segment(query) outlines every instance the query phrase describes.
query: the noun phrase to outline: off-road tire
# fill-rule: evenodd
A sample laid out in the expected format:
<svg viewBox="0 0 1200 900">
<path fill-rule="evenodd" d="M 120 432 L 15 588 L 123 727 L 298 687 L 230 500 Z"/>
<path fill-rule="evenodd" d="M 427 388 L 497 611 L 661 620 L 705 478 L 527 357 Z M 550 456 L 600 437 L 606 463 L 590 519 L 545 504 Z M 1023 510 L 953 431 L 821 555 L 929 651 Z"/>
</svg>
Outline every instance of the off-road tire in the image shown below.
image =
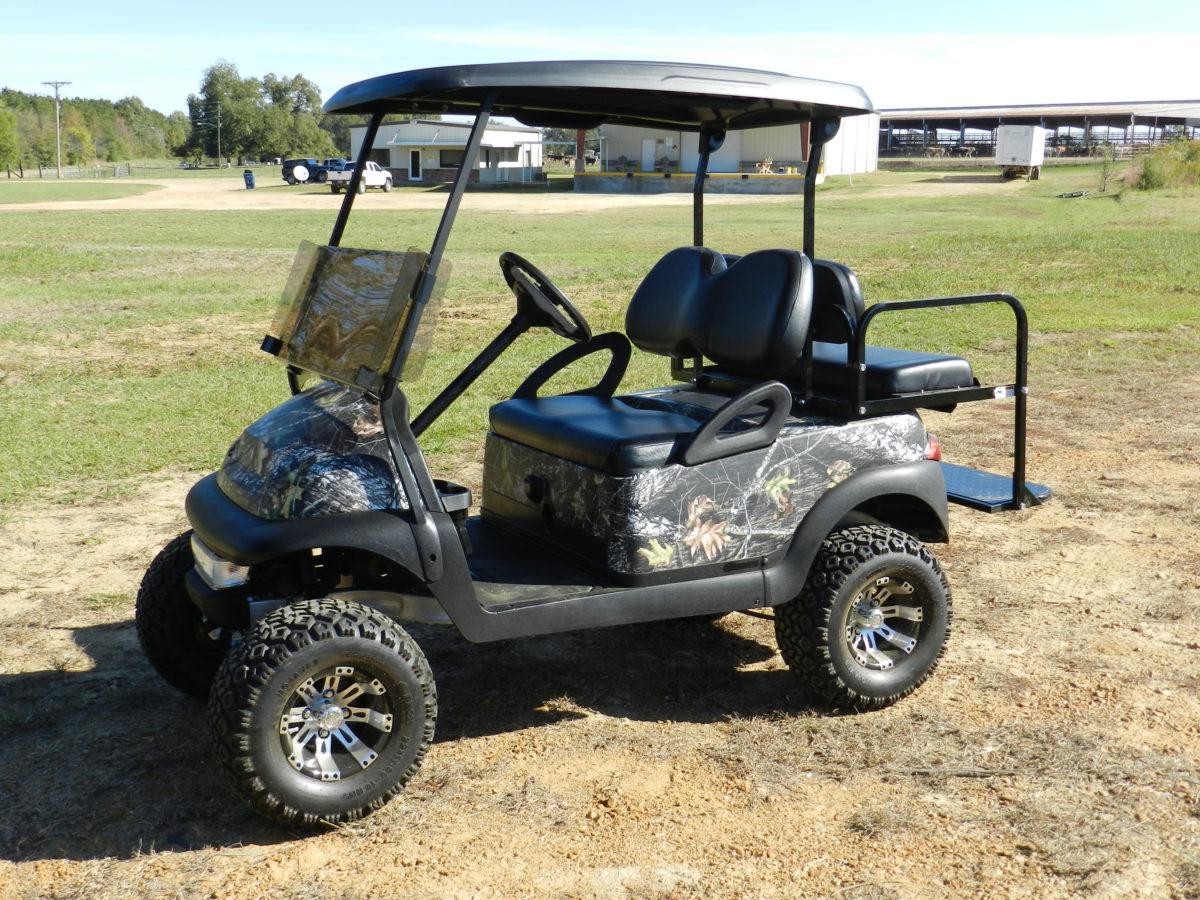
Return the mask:
<svg viewBox="0 0 1200 900">
<path fill-rule="evenodd" d="M 147 659 L 167 682 L 185 694 L 198 697 L 207 697 L 216 673 L 230 646 L 230 634 L 207 628 L 200 611 L 191 600 L 186 589 L 185 578 L 194 565 L 190 530 L 176 537 L 154 559 L 143 577 L 136 600 L 135 619 L 138 637 Z"/>
<path fill-rule="evenodd" d="M 303 825 L 352 821 L 380 807 L 398 793 L 416 773 L 432 741 L 437 711 L 436 689 L 426 658 L 411 637 L 392 620 L 358 603 L 323 599 L 299 602 L 280 609 L 258 622 L 224 662 L 214 683 L 209 708 L 214 745 L 220 763 L 241 796 L 257 811 L 284 823 Z"/>
<path fill-rule="evenodd" d="M 913 692 L 932 674 L 943 655 L 951 629 L 952 607 L 950 587 L 935 556 L 921 543 L 906 533 L 884 526 L 856 526 L 830 535 L 823 543 L 800 595 L 775 609 L 776 637 L 784 660 L 811 693 L 832 708 L 876 709 L 886 707 Z"/>
</svg>

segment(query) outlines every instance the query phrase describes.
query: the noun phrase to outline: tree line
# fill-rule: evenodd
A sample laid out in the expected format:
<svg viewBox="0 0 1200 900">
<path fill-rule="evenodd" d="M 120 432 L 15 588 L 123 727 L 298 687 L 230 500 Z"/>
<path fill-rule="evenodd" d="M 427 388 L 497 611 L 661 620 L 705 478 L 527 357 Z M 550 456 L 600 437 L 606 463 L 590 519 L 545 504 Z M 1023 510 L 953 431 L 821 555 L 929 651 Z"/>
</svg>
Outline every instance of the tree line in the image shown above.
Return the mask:
<svg viewBox="0 0 1200 900">
<path fill-rule="evenodd" d="M 136 96 L 114 102 L 75 98 L 62 100 L 61 117 L 62 163 L 69 165 L 89 165 L 141 159 L 185 159 L 199 165 L 207 160 L 235 163 L 293 156 L 328 157 L 348 152 L 350 126 L 362 122 L 361 117 L 322 115 L 319 87 L 301 75 L 287 76 L 242 77 L 233 63 L 219 62 L 205 71 L 199 91 L 187 97 L 187 110 L 166 114 L 150 109 Z M 56 164 L 55 98 L 6 89 L 0 90 L 0 169 Z"/>
</svg>

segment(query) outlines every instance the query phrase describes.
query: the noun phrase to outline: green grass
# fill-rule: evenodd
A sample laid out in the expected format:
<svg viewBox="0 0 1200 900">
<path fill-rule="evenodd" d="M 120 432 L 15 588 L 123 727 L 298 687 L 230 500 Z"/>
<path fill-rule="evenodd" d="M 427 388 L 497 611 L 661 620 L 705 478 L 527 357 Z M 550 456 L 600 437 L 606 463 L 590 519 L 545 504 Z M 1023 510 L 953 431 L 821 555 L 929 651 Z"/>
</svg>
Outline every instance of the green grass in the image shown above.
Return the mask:
<svg viewBox="0 0 1200 900">
<path fill-rule="evenodd" d="M 0 209 L 0 500 L 10 503 L 31 496 L 84 499 L 118 491 L 129 481 L 166 468 L 212 469 L 239 431 L 287 394 L 281 366 L 256 349 L 270 323 L 296 247 L 301 240 L 325 241 L 335 214 L 329 211 L 9 211 Z M 1025 301 L 1035 337 L 1034 380 L 1078 378 L 1083 365 L 1121 369 L 1123 332 L 1162 336 L 1146 345 L 1165 355 L 1180 352 L 1179 329 L 1200 327 L 1200 205 L 1195 199 L 1138 192 L 1059 200 L 1060 192 L 1095 188 L 1097 169 L 1048 170 L 1041 181 L 952 196 L 872 196 L 867 187 L 918 184 L 930 173 L 883 173 L 830 182 L 819 194 L 817 254 L 846 262 L 859 273 L 870 301 L 1006 291 Z M 495 263 L 501 250 L 517 250 L 551 275 L 581 307 L 597 332 L 620 328 L 626 304 L 639 279 L 664 251 L 691 241 L 691 216 L 686 207 L 653 207 L 560 215 L 479 212 L 467 197 L 446 257 L 453 263 L 444 313 L 422 381 L 407 387 L 417 411 L 512 317 L 512 302 Z M 547 334 L 525 335 L 422 440 L 438 469 L 475 460 L 489 407 L 563 342 Z M 873 342 L 965 353 L 987 377 L 1002 377 L 1008 359 L 998 338 L 1012 335 L 1011 315 L 1000 309 L 944 312 L 882 322 Z M 800 202 L 710 204 L 706 243 L 730 253 L 800 244 Z M 344 245 L 395 248 L 427 245 L 439 213 L 365 209 L 352 216 Z M 638 355 L 627 383 L 642 386 L 666 381 L 666 360 Z M 77 183 L 45 187 L 68 190 L 127 186 Z"/>
<path fill-rule="evenodd" d="M 0 180 L 0 204 L 16 204 L 73 201 L 83 202 L 116 199 L 144 194 L 162 189 L 153 185 L 125 182 L 103 181 L 82 181 L 77 179 L 51 180 L 37 179 L 25 181 Z"/>
</svg>

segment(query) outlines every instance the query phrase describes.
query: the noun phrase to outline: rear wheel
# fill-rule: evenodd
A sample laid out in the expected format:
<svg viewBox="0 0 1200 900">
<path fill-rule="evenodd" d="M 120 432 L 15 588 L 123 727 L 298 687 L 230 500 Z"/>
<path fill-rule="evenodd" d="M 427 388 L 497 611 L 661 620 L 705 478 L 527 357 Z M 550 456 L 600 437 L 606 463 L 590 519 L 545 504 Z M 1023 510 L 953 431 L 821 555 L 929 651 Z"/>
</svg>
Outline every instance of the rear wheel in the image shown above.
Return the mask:
<svg viewBox="0 0 1200 900">
<path fill-rule="evenodd" d="M 215 674 L 229 648 L 232 632 L 214 627 L 207 623 L 187 592 L 185 580 L 194 565 L 190 530 L 176 537 L 155 558 L 144 575 L 137 595 L 135 617 L 138 636 L 146 658 L 169 684 L 186 694 L 199 697 L 207 696 Z"/>
<path fill-rule="evenodd" d="M 330 188 L 332 193 L 336 194 L 340 193 L 340 188 L 338 184 L 330 184 Z"/>
<path fill-rule="evenodd" d="M 360 178 L 357 189 L 357 193 L 363 194 L 367 191 L 367 186 L 365 178 Z"/>
<path fill-rule="evenodd" d="M 800 596 L 776 609 L 776 634 L 783 658 L 809 690 L 830 706 L 877 710 L 913 693 L 933 672 L 944 653 L 952 622 L 951 590 L 937 560 L 925 546 L 907 534 L 885 526 L 861 526 L 838 531 L 825 539 Z"/>
<path fill-rule="evenodd" d="M 393 182 L 391 178 L 387 178 L 384 182 L 382 188 L 384 192 L 390 192 L 393 187 Z"/>
<path fill-rule="evenodd" d="M 359 818 L 390 800 L 414 775 L 431 744 L 438 705 L 432 675 L 423 654 L 410 636 L 390 619 L 358 603 L 325 599 L 295 603 L 271 614 L 258 623 L 220 668 L 210 699 L 210 713 L 217 756 L 240 794 L 257 810 L 277 820 L 295 824 L 335 823 Z"/>
</svg>

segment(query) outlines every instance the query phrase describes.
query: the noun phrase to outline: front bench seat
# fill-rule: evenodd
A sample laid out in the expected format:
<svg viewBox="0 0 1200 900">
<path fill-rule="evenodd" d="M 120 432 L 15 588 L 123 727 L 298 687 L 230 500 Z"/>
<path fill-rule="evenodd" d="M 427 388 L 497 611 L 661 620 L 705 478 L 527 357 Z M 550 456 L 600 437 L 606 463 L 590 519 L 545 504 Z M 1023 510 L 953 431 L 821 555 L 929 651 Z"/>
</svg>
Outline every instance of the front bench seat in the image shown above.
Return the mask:
<svg viewBox="0 0 1200 900">
<path fill-rule="evenodd" d="M 631 300 L 625 321 L 629 339 L 642 350 L 670 357 L 706 357 L 741 370 L 786 371 L 804 350 L 811 304 L 811 265 L 804 255 L 788 250 L 766 250 L 748 254 L 729 267 L 720 255 L 705 247 L 682 247 L 667 253 L 647 274 Z M 552 455 L 619 476 L 676 462 L 691 463 L 771 444 L 791 408 L 791 393 L 780 383 L 772 387 L 759 385 L 743 393 L 745 404 L 728 408 L 726 421 L 713 421 L 714 412 L 703 406 L 647 396 L 608 396 L 587 392 L 550 397 L 518 396 L 490 408 L 490 425 L 495 434 Z M 611 342 L 612 334 L 599 337 Z"/>
</svg>

